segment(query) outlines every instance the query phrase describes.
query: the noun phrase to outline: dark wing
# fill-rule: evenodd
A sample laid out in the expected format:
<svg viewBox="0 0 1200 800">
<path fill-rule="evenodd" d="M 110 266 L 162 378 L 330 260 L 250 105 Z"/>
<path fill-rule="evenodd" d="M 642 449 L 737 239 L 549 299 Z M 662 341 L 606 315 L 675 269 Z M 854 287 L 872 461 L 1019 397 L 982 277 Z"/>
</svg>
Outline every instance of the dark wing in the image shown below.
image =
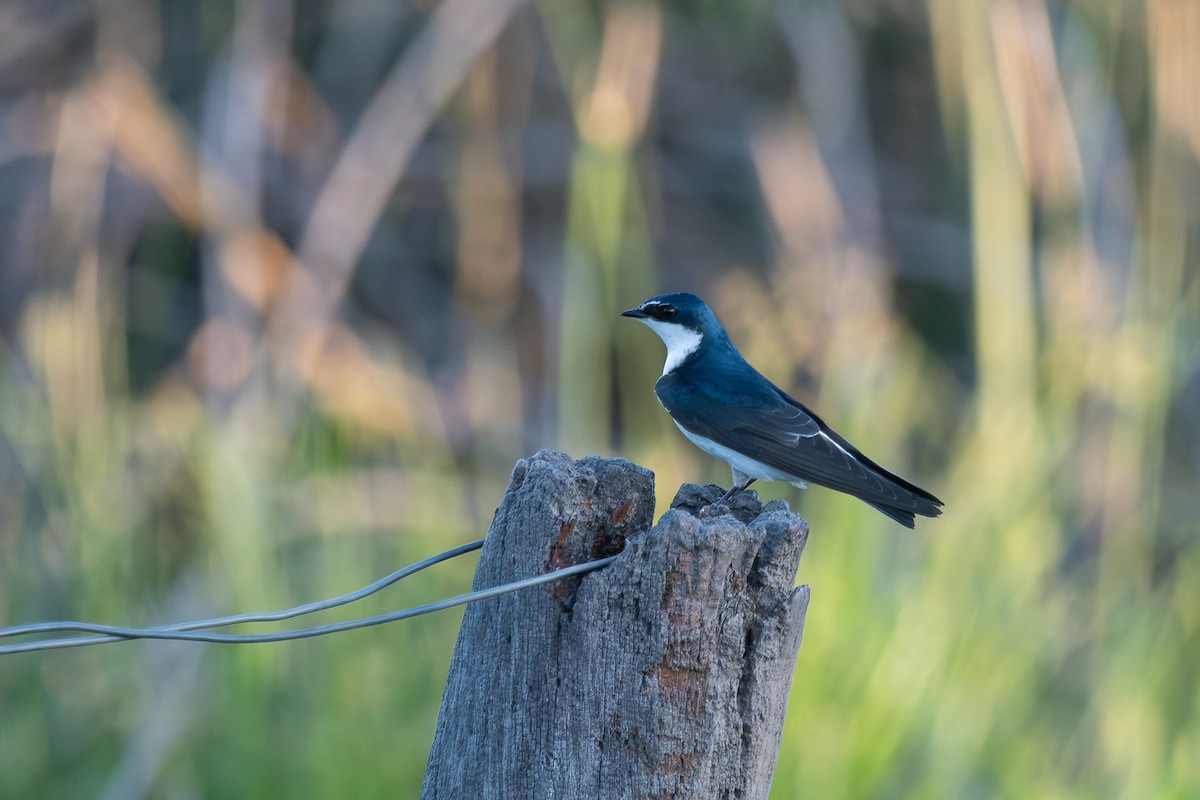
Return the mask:
<svg viewBox="0 0 1200 800">
<path fill-rule="evenodd" d="M 853 495 L 911 528 L 914 514 L 939 516 L 941 500 L 874 463 L 810 411 L 768 382 L 734 381 L 733 386 L 756 385 L 758 389 L 723 392 L 700 391 L 686 378 L 672 372 L 656 382 L 655 391 L 674 420 L 688 430 L 801 479 Z"/>
</svg>

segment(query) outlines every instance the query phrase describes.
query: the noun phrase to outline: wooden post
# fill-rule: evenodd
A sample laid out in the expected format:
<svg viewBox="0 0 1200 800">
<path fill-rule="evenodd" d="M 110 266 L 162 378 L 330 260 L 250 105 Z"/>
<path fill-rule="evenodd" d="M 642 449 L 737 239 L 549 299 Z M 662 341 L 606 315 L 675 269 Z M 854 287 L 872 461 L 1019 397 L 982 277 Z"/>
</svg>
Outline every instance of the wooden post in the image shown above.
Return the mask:
<svg viewBox="0 0 1200 800">
<path fill-rule="evenodd" d="M 657 525 L 651 527 L 654 507 L 653 474 L 624 460 L 589 457 L 575 462 L 563 453 L 543 451 L 517 464 L 487 536 L 473 584 L 476 590 L 618 552 L 621 557 L 600 571 L 472 604 L 465 612 L 453 654 L 421 795 L 426 800 L 669 798 L 766 798 L 779 747 L 787 696 L 809 596 L 808 587 L 792 588 L 807 534 L 807 524 L 779 500 L 762 505 L 751 491 L 704 515 L 700 510 L 718 497 L 719 487 L 685 485 Z"/>
</svg>

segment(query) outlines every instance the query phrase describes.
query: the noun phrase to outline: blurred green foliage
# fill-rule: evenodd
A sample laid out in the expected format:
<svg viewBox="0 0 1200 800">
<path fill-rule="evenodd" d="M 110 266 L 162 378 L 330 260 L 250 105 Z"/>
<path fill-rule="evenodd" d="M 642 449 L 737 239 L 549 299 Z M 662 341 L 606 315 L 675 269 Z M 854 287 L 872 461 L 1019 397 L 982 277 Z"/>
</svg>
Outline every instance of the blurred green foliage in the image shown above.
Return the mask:
<svg viewBox="0 0 1200 800">
<path fill-rule="evenodd" d="M 656 471 L 661 509 L 681 481 L 728 481 L 727 471 L 680 438 L 650 392 L 662 358 L 654 337 L 614 315 L 658 290 L 690 289 L 708 298 L 746 356 L 873 456 L 947 500 L 946 515 L 909 533 L 844 495 L 764 486 L 800 508 L 814 528 L 798 579 L 814 586 L 772 797 L 1200 797 L 1200 280 L 1200 5 L 1183 1 L 968 0 L 662 4 L 314 2 L 25 1 L 8 8 L 0 77 L 0 624 L 70 618 L 132 625 L 297 604 L 345 591 L 484 531 L 514 460 L 543 447 L 624 455 Z M 447 612 L 386 627 L 284 645 L 227 647 L 142 643 L 5 657 L 0 662 L 0 797 L 413 797 L 422 773 L 459 614 Z M 469 584 L 473 563 L 450 563 L 364 602 L 363 615 L 457 593 Z"/>
</svg>

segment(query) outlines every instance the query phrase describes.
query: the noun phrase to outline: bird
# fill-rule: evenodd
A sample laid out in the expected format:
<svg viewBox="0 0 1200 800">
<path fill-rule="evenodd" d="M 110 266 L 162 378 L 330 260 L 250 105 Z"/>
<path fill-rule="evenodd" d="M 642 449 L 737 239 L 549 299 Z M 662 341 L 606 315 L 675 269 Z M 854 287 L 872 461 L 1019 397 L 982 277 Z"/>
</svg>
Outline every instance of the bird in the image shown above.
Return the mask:
<svg viewBox="0 0 1200 800">
<path fill-rule="evenodd" d="M 655 394 L 680 431 L 701 450 L 726 462 L 732 470 L 733 485 L 714 505 L 723 504 L 757 480 L 786 482 L 803 489 L 810 482 L 854 496 L 908 528 L 915 528 L 915 516 L 938 517 L 944 504 L 936 496 L 876 464 L 814 413 L 771 382 L 744 359 L 711 309 L 698 296 L 683 291 L 654 296 L 620 315 L 643 322 L 660 337 L 667 349 L 663 372 L 654 385 Z"/>
</svg>

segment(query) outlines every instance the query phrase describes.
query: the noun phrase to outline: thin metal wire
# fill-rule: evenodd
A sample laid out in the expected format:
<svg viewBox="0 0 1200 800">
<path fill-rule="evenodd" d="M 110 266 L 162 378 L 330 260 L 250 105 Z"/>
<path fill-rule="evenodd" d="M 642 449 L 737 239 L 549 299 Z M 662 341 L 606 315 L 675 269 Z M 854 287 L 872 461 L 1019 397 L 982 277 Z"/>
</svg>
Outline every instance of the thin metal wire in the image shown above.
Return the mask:
<svg viewBox="0 0 1200 800">
<path fill-rule="evenodd" d="M 420 606 L 374 616 L 300 629 L 259 634 L 227 634 L 197 631 L 201 629 L 245 622 L 276 621 L 350 602 L 344 598 L 359 599 L 423 568 L 479 547 L 482 539 L 436 555 L 398 571 L 368 587 L 333 599 L 266 614 L 247 614 L 147 628 L 131 628 L 80 622 L 42 623 L 0 630 L 0 636 L 69 630 L 102 635 L 52 639 L 0 646 L 0 655 L 80 646 L 133 639 L 179 640 L 218 643 L 258 643 L 286 641 L 363 628 L 414 617 L 601 569 L 614 561 L 618 556 L 606 557 L 487 589 L 459 595 Z"/>
<path fill-rule="evenodd" d="M 482 538 L 431 556 L 402 568 L 367 586 L 352 592 L 324 600 L 309 603 L 276 612 L 254 612 L 152 627 L 143 630 L 183 631 L 223 627 L 237 624 L 282 621 L 306 614 L 327 610 L 365 598 L 415 573 L 454 557 L 480 549 L 484 542 Z M 73 621 L 60 621 L 45 623 L 34 623 L 6 628 L 0 628 L 0 638 L 32 634 L 92 630 L 96 624 Z M 125 640 L 119 636 L 91 637 L 89 641 L 80 643 L 93 644 Z"/>
</svg>

